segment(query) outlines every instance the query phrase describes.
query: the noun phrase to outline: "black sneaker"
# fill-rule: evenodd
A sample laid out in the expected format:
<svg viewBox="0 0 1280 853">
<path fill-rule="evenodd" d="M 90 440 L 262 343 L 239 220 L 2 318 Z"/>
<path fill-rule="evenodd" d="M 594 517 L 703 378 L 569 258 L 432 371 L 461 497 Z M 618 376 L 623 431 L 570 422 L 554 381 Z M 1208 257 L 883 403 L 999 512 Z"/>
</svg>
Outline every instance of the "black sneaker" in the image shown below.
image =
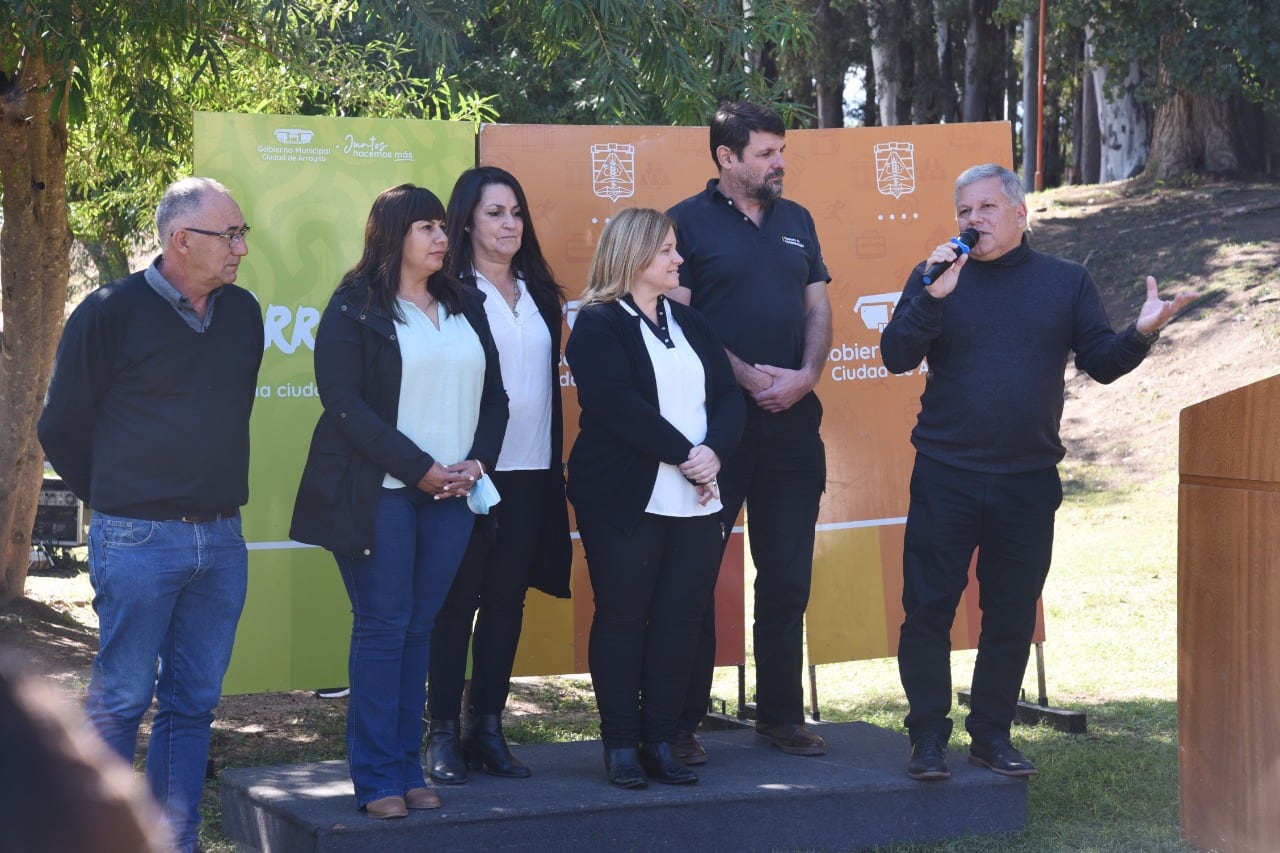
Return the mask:
<svg viewBox="0 0 1280 853">
<path fill-rule="evenodd" d="M 971 744 L 969 762 L 973 764 L 985 767 L 999 774 L 1012 777 L 1026 777 L 1037 775 L 1038 769 L 1006 739 L 998 739 L 993 741 L 983 742 L 975 741 Z"/>
<path fill-rule="evenodd" d="M 951 774 L 946 761 L 946 741 L 937 733 L 929 732 L 920 736 L 913 746 L 910 760 L 907 766 L 907 775 L 915 781 L 940 781 L 949 779 Z"/>
</svg>

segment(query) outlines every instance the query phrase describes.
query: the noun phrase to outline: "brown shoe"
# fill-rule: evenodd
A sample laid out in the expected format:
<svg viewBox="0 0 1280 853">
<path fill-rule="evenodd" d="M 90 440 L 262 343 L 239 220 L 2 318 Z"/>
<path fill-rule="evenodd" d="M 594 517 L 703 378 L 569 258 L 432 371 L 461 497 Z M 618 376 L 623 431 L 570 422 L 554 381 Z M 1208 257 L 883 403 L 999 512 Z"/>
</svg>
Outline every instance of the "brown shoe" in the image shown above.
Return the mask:
<svg viewBox="0 0 1280 853">
<path fill-rule="evenodd" d="M 425 787 L 411 789 L 406 792 L 404 798 L 407 808 L 418 810 L 428 810 L 440 808 L 441 802 L 435 791 Z"/>
<path fill-rule="evenodd" d="M 380 820 L 403 818 L 408 814 L 405 798 L 400 796 L 389 796 L 374 800 L 366 804 L 365 811 L 369 817 Z"/>
<path fill-rule="evenodd" d="M 693 766 L 706 764 L 709 759 L 705 749 L 693 732 L 678 729 L 674 746 L 678 755 L 685 765 Z"/>
<path fill-rule="evenodd" d="M 804 724 L 768 724 L 757 722 L 756 727 L 757 740 L 762 741 L 775 747 L 787 754 L 809 756 L 826 755 L 826 746 L 822 738 L 808 730 Z"/>
</svg>

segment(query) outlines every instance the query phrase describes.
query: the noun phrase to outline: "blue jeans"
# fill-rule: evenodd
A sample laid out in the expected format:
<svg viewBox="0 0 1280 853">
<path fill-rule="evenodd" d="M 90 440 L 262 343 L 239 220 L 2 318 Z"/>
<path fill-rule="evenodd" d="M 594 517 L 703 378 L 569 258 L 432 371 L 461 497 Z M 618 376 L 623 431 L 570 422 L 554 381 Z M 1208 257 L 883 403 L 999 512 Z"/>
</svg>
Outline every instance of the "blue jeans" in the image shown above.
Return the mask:
<svg viewBox="0 0 1280 853">
<path fill-rule="evenodd" d="M 422 733 L 431 635 L 435 619 L 454 580 L 475 519 L 463 498 L 437 500 L 416 489 L 383 489 L 378 504 L 372 555 L 360 559 L 334 555 L 352 605 L 353 622 L 349 659 L 350 693 L 347 724 L 348 759 L 358 808 L 383 797 L 403 795 L 407 790 L 426 786 L 421 760 Z"/>
<path fill-rule="evenodd" d="M 100 629 L 100 648 L 94 662 L 87 704 L 88 717 L 109 746 L 132 765 L 140 720 L 156 697 L 157 705 L 146 761 L 146 777 L 154 797 L 165 810 L 180 850 L 191 851 L 196 845 L 212 724 L 246 592 L 248 559 L 239 516 L 201 523 L 139 520 L 97 512 L 92 519 L 88 538 L 90 574 Z"/>
</svg>

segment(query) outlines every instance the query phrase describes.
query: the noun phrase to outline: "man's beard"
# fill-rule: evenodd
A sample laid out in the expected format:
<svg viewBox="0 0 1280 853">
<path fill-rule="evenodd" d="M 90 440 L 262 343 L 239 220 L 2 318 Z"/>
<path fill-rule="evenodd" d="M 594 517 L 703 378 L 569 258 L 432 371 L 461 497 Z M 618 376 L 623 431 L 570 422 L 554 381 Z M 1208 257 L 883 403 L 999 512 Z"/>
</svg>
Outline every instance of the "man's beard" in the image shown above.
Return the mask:
<svg viewBox="0 0 1280 853">
<path fill-rule="evenodd" d="M 783 188 L 783 180 L 784 172 L 780 169 L 767 174 L 761 184 L 753 188 L 752 194 L 756 200 L 762 203 L 769 203 L 782 196 Z"/>
</svg>

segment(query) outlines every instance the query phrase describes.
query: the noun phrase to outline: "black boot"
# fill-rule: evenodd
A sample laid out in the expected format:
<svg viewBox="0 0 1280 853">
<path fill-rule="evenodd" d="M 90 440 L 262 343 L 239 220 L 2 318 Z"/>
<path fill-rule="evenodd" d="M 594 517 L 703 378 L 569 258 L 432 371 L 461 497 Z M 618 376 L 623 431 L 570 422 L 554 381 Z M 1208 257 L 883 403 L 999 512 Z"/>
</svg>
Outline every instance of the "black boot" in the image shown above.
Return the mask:
<svg viewBox="0 0 1280 853">
<path fill-rule="evenodd" d="M 665 784 L 692 784 L 698 781 L 697 775 L 682 762 L 671 743 L 662 742 L 646 742 L 641 745 L 639 752 L 639 761 L 647 776 Z"/>
<path fill-rule="evenodd" d="M 463 743 L 467 761 L 471 769 L 483 769 L 491 775 L 514 778 L 526 778 L 531 776 L 531 770 L 516 758 L 510 751 L 503 732 L 500 714 L 473 716 L 470 723 L 470 729 Z"/>
<path fill-rule="evenodd" d="M 468 775 L 467 765 L 459 734 L 459 720 L 447 720 L 431 719 L 429 725 L 426 764 L 429 777 L 436 782 L 448 785 L 456 785 L 465 783 Z"/>
<path fill-rule="evenodd" d="M 646 788 L 648 784 L 640 764 L 637 749 L 633 748 L 606 748 L 604 754 L 604 760 L 608 781 L 615 786 L 627 789 Z"/>
</svg>

